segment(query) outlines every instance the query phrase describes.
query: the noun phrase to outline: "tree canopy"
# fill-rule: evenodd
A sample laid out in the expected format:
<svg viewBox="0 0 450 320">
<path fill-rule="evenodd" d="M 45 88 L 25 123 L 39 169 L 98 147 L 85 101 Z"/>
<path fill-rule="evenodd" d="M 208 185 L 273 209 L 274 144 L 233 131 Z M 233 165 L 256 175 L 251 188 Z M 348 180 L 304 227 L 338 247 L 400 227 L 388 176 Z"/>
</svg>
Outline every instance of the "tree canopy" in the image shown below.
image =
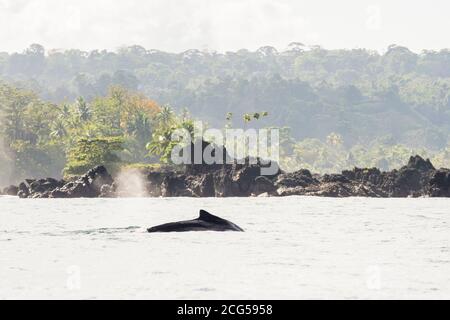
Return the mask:
<svg viewBox="0 0 450 320">
<path fill-rule="evenodd" d="M 268 46 L 253 52 L 246 50 L 222 53 L 191 50 L 180 53 L 170 53 L 133 46 L 115 51 L 47 50 L 37 43 L 20 53 L 0 53 L 0 119 L 1 123 L 0 160 L 3 170 L 0 182 L 35 176 L 58 176 L 62 171 L 79 172 L 75 165 L 79 160 L 71 156 L 71 151 L 86 147 L 86 143 L 111 143 L 111 153 L 117 154 L 121 163 L 152 163 L 166 161 L 171 147 L 166 138 L 177 128 L 191 128 L 193 118 L 205 121 L 212 127 L 273 127 L 284 128 L 282 164 L 291 170 L 304 166 L 321 172 L 336 171 L 352 165 L 374 165 L 393 168 L 414 152 L 428 155 L 441 165 L 448 165 L 450 133 L 450 50 L 414 52 L 405 47 L 392 44 L 384 54 L 363 49 L 347 50 L 330 50 L 293 43 L 287 51 L 280 52 Z"/>
<path fill-rule="evenodd" d="M 450 50 L 427 51 L 417 54 L 402 46 L 391 45 L 384 54 L 363 49 L 345 50 L 328 50 L 318 47 L 306 47 L 299 43 L 293 43 L 288 51 L 278 52 L 275 48 L 264 47 L 254 52 L 246 50 L 222 53 L 191 50 L 177 54 L 145 49 L 139 46 L 124 47 L 116 52 L 105 51 L 55 50 L 46 51 L 42 46 L 35 44 L 23 52 L 14 54 L 0 53 L 0 78 L 35 91 L 42 99 L 56 103 L 71 102 L 81 96 L 88 102 L 107 94 L 111 86 L 117 85 L 129 90 L 141 92 L 152 100 L 171 105 L 177 110 L 187 107 L 193 116 L 207 121 L 212 125 L 218 127 L 224 124 L 223 114 L 230 112 L 237 114 L 254 113 L 264 109 L 272 115 L 271 125 L 291 127 L 293 136 L 297 139 L 316 138 L 324 140 L 331 131 L 342 135 L 347 146 L 359 143 L 367 143 L 377 138 L 389 136 L 397 142 L 413 147 L 442 148 L 448 143 L 450 128 Z"/>
</svg>

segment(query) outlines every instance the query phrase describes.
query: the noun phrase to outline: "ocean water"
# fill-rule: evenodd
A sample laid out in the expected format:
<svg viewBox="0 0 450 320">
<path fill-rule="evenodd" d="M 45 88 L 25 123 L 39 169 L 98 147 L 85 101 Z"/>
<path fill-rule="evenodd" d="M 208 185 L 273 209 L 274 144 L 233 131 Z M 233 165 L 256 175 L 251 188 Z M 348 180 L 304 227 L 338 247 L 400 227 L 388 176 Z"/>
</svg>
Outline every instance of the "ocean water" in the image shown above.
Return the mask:
<svg viewBox="0 0 450 320">
<path fill-rule="evenodd" d="M 123 199 L 25 200 L 9 197 L 0 197 L 0 299 L 271 299 L 405 299 L 410 298 L 433 299 L 450 299 L 450 199 L 370 199 L 360 198 L 338 199 L 301 197 L 273 198 L 187 199 Z M 216 233 L 212 232 L 153 234 L 146 233 L 146 228 L 163 223 L 196 218 L 201 208 L 230 220 L 245 229 L 245 233 Z"/>
</svg>

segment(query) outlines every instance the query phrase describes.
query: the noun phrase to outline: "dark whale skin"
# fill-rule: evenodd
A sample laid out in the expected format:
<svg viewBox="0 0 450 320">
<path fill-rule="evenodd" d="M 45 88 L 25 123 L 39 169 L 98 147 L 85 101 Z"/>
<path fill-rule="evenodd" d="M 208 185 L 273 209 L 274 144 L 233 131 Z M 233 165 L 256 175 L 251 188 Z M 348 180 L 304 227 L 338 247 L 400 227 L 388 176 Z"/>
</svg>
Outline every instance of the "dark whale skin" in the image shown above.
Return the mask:
<svg viewBox="0 0 450 320">
<path fill-rule="evenodd" d="M 222 232 L 229 231 L 244 232 L 244 230 L 238 226 L 231 222 L 221 218 L 215 216 L 201 209 L 199 218 L 193 220 L 170 223 L 150 228 L 147 230 L 149 233 L 176 232 L 206 231 L 211 231 Z"/>
</svg>

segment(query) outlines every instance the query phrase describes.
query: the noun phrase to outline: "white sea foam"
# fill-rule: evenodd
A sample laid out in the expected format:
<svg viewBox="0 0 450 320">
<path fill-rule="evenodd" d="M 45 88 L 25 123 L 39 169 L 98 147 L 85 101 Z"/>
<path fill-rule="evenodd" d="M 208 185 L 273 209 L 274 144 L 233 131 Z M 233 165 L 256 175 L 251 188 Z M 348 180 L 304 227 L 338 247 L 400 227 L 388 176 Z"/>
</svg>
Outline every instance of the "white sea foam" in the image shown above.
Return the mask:
<svg viewBox="0 0 450 320">
<path fill-rule="evenodd" d="M 98 298 L 215 299 L 238 298 L 246 299 L 349 298 L 359 299 L 366 298 L 450 298 L 450 199 L 328 199 L 299 197 L 279 198 L 227 199 L 125 199 L 23 200 L 0 196 L 0 298 L 87 299 Z M 204 208 L 243 227 L 246 233 L 217 233 L 147 234 L 144 229 L 153 225 L 197 217 L 199 208 Z"/>
</svg>

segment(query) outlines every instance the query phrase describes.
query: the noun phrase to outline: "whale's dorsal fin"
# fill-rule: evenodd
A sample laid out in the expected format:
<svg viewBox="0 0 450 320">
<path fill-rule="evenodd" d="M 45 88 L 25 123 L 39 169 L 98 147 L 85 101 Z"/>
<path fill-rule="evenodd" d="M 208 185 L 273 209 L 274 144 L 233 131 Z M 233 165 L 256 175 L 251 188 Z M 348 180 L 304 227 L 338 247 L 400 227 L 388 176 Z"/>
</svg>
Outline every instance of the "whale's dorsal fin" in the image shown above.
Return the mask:
<svg viewBox="0 0 450 320">
<path fill-rule="evenodd" d="M 199 219 L 200 220 L 208 222 L 224 222 L 225 220 L 216 216 L 213 215 L 204 210 L 200 210 L 200 214 Z"/>
</svg>

